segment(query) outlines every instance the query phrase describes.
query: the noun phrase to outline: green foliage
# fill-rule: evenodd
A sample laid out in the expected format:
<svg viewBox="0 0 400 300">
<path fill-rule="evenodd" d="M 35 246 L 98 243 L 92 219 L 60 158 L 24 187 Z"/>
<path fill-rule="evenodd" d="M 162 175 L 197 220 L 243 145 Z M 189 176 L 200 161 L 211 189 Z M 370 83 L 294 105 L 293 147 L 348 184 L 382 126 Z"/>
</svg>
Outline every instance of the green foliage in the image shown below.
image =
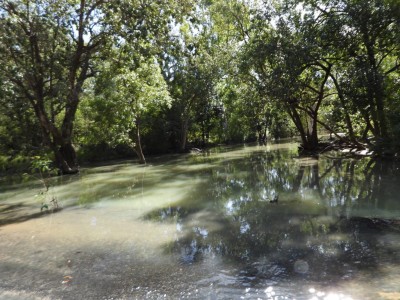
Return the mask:
<svg viewBox="0 0 400 300">
<path fill-rule="evenodd" d="M 37 172 L 41 174 L 43 174 L 50 173 L 52 170 L 52 166 L 51 168 L 52 162 L 49 158 L 38 156 L 33 156 L 31 162 L 31 171 L 33 172 Z"/>
<path fill-rule="evenodd" d="M 31 158 L 30 174 L 25 173 L 24 176 L 32 176 L 41 182 L 42 188 L 34 196 L 41 205 L 40 207 L 40 211 L 49 210 L 50 207 L 53 211 L 59 208 L 58 199 L 54 196 L 50 196 L 49 192 L 50 190 L 50 177 L 57 175 L 57 173 L 53 166 L 53 162 L 48 157 L 44 156 L 35 156 Z"/>
<path fill-rule="evenodd" d="M 140 144 L 140 135 L 145 133 L 149 130 L 152 120 L 149 116 L 156 116 L 164 109 L 170 106 L 171 100 L 168 89 L 157 62 L 154 57 L 146 58 L 142 56 L 134 57 L 128 56 L 132 53 L 124 51 L 131 50 L 126 47 L 123 49 L 115 49 L 115 55 L 119 55 L 122 61 L 114 64 L 103 64 L 101 72 L 92 86 L 92 91 L 86 95 L 82 112 L 83 117 L 95 121 L 85 125 L 87 129 L 83 129 L 89 134 L 85 138 L 87 143 L 98 144 L 104 143 L 114 147 L 118 145 L 127 145 L 133 150 L 137 151 Z"/>
<path fill-rule="evenodd" d="M 17 98 L 23 105 L 22 115 L 27 117 L 12 122 L 19 127 L 33 128 L 25 125 L 38 124 L 40 130 L 35 131 L 43 134 L 39 138 L 40 147 L 49 147 L 53 152 L 62 172 L 69 173 L 77 172 L 78 168 L 73 144 L 75 119 L 87 81 L 98 73 L 97 67 L 105 60 L 109 63 L 115 61 L 109 50 L 120 46 L 124 42 L 131 49 L 144 55 L 144 61 L 153 59 L 153 49 L 160 40 L 168 39 L 170 13 L 174 12 L 176 21 L 181 19 L 180 12 L 191 8 L 191 1 L 180 2 L 171 0 L 146 3 L 139 1 L 90 1 L 73 2 L 65 0 L 56 2 L 45 0 L 41 1 L 2 1 L 0 5 L 0 60 L 3 67 L 0 71 L 0 102 L 11 103 Z M 0 137 L 4 136 L 8 138 L 14 133 L 8 128 L 1 128 Z M 10 108 L 5 110 L 9 117 L 14 115 L 18 106 L 10 104 Z M 26 122 L 32 115 L 34 122 Z M 141 106 L 137 104 L 136 109 L 142 110 Z M 127 69 L 124 76 L 130 76 Z M 145 92 L 155 93 L 147 88 Z M 1 120 L 4 112 L 0 111 Z M 8 146 L 14 141 L 7 141 Z M 125 88 L 125 93 L 130 92 Z"/>
<path fill-rule="evenodd" d="M 18 155 L 10 156 L 6 156 L 0 155 L 0 173 L 10 174 L 17 173 L 22 173 L 28 171 L 30 167 L 30 161 L 29 157 L 22 155 L 16 154 Z"/>
<path fill-rule="evenodd" d="M 400 5 L 394 0 L 286 0 L 280 1 L 214 0 L 194 1 L 190 0 L 134 1 L 123 0 L 109 1 L 18 1 L 0 2 L 0 152 L 11 160 L 18 155 L 30 156 L 52 151 L 61 170 L 68 173 L 78 170 L 75 147 L 83 159 L 96 159 L 129 155 L 128 147 L 139 153 L 156 153 L 186 150 L 192 146 L 203 146 L 225 142 L 241 142 L 300 135 L 304 148 L 317 149 L 319 132 L 345 133 L 347 141 L 361 147 L 375 141 L 387 148 L 399 149 L 400 115 L 399 55 L 400 47 Z M 38 170 L 46 165 L 36 165 Z"/>
</svg>

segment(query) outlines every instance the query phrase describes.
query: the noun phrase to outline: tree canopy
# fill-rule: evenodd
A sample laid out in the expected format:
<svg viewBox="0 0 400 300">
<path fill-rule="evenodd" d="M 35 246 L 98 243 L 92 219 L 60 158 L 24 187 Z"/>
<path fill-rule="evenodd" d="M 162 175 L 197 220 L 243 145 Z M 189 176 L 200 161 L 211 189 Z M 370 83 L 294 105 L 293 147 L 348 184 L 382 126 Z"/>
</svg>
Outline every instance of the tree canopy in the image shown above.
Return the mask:
<svg viewBox="0 0 400 300">
<path fill-rule="evenodd" d="M 143 163 L 146 153 L 185 151 L 191 148 L 221 143 L 240 142 L 299 136 L 301 147 L 308 151 L 318 151 L 321 134 L 331 134 L 347 145 L 361 149 L 370 149 L 379 154 L 395 153 L 399 150 L 400 116 L 400 2 L 393 0 L 290 0 L 273 1 L 239 0 L 226 1 L 218 0 L 163 0 L 157 1 L 109 0 L 5 0 L 0 3 L 0 149 L 2 156 L 33 155 L 40 153 L 52 153 L 55 164 L 62 173 L 78 173 L 81 152 L 106 147 L 103 160 L 115 149 L 122 146 L 136 154 Z"/>
</svg>

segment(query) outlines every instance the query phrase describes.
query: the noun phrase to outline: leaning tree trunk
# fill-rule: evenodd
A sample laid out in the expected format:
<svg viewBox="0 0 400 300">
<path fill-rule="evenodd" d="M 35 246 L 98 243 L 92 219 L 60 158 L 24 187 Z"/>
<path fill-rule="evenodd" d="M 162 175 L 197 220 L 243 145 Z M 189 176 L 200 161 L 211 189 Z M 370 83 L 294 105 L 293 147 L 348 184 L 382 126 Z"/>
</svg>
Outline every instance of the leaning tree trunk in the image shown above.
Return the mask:
<svg viewBox="0 0 400 300">
<path fill-rule="evenodd" d="M 39 121 L 42 131 L 44 143 L 53 151 L 55 158 L 56 165 L 59 169 L 60 174 L 74 174 L 79 172 L 79 167 L 77 159 L 75 150 L 72 144 L 72 138 L 71 134 L 72 130 L 67 131 L 62 134 L 58 128 L 50 121 L 45 111 L 44 107 L 43 102 L 36 101 L 32 101 L 35 113 Z"/>
<path fill-rule="evenodd" d="M 347 104 L 342 90 L 336 77 L 331 72 L 330 76 L 335 86 L 340 103 L 343 109 L 344 115 L 344 120 L 346 124 L 349 136 L 349 138 L 352 143 L 356 143 L 356 139 L 354 131 L 352 122 L 350 116 L 348 112 L 349 109 Z"/>
<path fill-rule="evenodd" d="M 317 115 L 312 112 L 305 110 L 309 117 L 311 117 L 311 122 L 306 124 L 307 125 L 303 124 L 302 118 L 294 105 L 289 105 L 288 110 L 289 114 L 297 129 L 300 135 L 301 141 L 301 146 L 304 150 L 309 151 L 313 151 L 317 150 L 318 146 L 317 121 Z"/>
<path fill-rule="evenodd" d="M 11 35 L 2 48 L 11 60 L 10 66 L 13 65 L 21 76 L 14 77 L 12 72 L 8 72 L 10 82 L 18 88 L 22 96 L 29 101 L 34 111 L 42 130 L 44 143 L 54 152 L 56 162 L 62 173 L 67 174 L 79 172 L 75 149 L 72 144 L 73 125 L 83 84 L 87 78 L 96 76 L 91 67 L 93 58 L 108 42 L 105 37 L 106 31 L 101 30 L 97 16 L 106 4 L 104 0 L 94 1 L 80 0 L 72 13 L 67 13 L 66 20 L 75 19 L 73 32 L 69 35 L 62 30 L 67 25 L 60 22 L 44 29 L 41 22 L 32 21 L 41 16 L 32 5 L 12 5 L 12 1 L 1 1 L 7 4 L 2 6 L 3 11 L 10 17 L 19 21 L 5 31 Z M 57 113 L 48 111 L 54 103 L 60 104 L 57 98 L 66 96 L 64 105 Z M 55 60 L 68 44 L 68 58 L 61 65 Z M 66 83 L 68 95 L 66 95 L 54 85 L 51 83 L 60 81 Z M 60 117 L 65 115 L 60 129 L 55 121 L 56 114 Z M 54 72 L 54 65 L 59 65 L 60 72 Z M 38 6 L 45 10 L 50 4 L 43 4 Z M 17 50 L 14 46 L 15 40 L 19 40 Z M 54 39 L 54 43 L 51 47 L 46 44 Z M 98 32 L 92 31 L 94 25 L 98 27 Z M 90 31 L 90 39 L 85 38 Z M 53 114 L 52 118 L 48 117 Z"/>
<path fill-rule="evenodd" d="M 299 114 L 294 104 L 289 103 L 286 107 L 288 113 L 296 127 L 300 135 L 302 148 L 303 147 L 305 150 L 309 150 L 308 143 L 308 135 L 304 127 L 303 123 Z"/>
</svg>

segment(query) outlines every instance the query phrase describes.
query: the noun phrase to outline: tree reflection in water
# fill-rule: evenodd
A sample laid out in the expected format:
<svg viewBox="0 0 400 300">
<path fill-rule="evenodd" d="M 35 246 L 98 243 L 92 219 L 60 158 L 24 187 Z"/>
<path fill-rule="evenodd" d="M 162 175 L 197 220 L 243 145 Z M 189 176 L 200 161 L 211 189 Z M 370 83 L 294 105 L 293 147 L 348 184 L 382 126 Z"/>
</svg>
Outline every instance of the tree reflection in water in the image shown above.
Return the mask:
<svg viewBox="0 0 400 300">
<path fill-rule="evenodd" d="M 208 181 L 183 202 L 147 215 L 149 219 L 165 222 L 176 222 L 178 234 L 175 242 L 165 248 L 179 256 L 181 264 L 192 264 L 200 261 L 207 256 L 218 256 L 239 266 L 236 276 L 239 282 L 252 286 L 264 282 L 271 284 L 300 278 L 331 285 L 341 280 L 354 278 L 362 270 L 372 277 L 379 276 L 379 262 L 390 257 L 394 264 L 399 262 L 399 253 L 388 247 L 378 238 L 384 233 L 399 233 L 398 221 L 389 215 L 379 215 L 399 206 L 395 197 L 400 191 L 396 181 L 400 176 L 398 165 L 379 160 L 336 157 L 302 158 L 292 151 L 282 150 L 254 152 L 245 157 L 223 161 L 207 171 Z M 269 202 L 275 195 L 279 195 L 279 204 Z"/>
</svg>

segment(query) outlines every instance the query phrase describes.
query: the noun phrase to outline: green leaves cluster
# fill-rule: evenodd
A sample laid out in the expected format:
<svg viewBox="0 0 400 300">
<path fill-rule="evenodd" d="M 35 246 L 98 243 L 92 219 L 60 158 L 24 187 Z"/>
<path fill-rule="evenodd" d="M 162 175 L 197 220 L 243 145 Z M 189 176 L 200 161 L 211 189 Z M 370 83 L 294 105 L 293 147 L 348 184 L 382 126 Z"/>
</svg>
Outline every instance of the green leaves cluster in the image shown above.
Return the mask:
<svg viewBox="0 0 400 300">
<path fill-rule="evenodd" d="M 318 142 L 318 132 L 321 128 L 330 132 L 345 131 L 348 140 L 354 143 L 365 142 L 370 143 L 372 137 L 389 145 L 397 137 L 393 130 L 397 126 L 392 121 L 390 110 L 393 102 L 398 103 L 393 79 L 399 77 L 399 14 L 398 5 L 393 2 L 380 0 L 369 1 L 355 0 L 330 1 L 320 0 L 288 1 L 277 4 L 268 16 L 260 9 L 254 29 L 259 33 L 253 35 L 244 52 L 245 70 L 250 74 L 254 74 L 255 80 L 263 87 L 263 91 L 270 100 L 280 103 L 294 123 L 302 139 L 303 147 L 310 150 L 316 149 Z"/>
<path fill-rule="evenodd" d="M 129 61 L 121 68 L 109 66 L 104 66 L 95 84 L 93 94 L 88 96 L 89 102 L 86 107 L 88 115 L 94 114 L 94 122 L 90 129 L 97 133 L 97 138 L 106 138 L 108 143 L 115 145 L 121 143 L 132 145 L 136 143 L 134 136 L 137 127 L 144 115 L 149 114 L 154 114 L 161 110 L 170 106 L 172 100 L 169 94 L 165 80 L 162 76 L 160 68 L 154 57 L 149 59 L 140 61 L 137 67 L 133 68 L 129 68 Z"/>
<path fill-rule="evenodd" d="M 94 1 L 7 0 L 0 3 L 0 142 L 0 150 L 7 155 L 18 153 L 34 154 L 44 147 L 54 154 L 56 164 L 64 174 L 78 172 L 78 161 L 75 150 L 100 145 L 115 148 L 122 145 L 134 150 L 144 162 L 144 153 L 181 151 L 214 143 L 251 141 L 299 135 L 303 148 L 313 151 L 317 150 L 321 133 L 332 133 L 342 140 L 358 147 L 372 147 L 381 152 L 400 146 L 396 138 L 400 132 L 399 104 L 400 6 L 396 0 L 291 0 L 273 1 L 223 0 L 203 1 L 184 0 L 138 1 L 134 0 Z"/>
</svg>

